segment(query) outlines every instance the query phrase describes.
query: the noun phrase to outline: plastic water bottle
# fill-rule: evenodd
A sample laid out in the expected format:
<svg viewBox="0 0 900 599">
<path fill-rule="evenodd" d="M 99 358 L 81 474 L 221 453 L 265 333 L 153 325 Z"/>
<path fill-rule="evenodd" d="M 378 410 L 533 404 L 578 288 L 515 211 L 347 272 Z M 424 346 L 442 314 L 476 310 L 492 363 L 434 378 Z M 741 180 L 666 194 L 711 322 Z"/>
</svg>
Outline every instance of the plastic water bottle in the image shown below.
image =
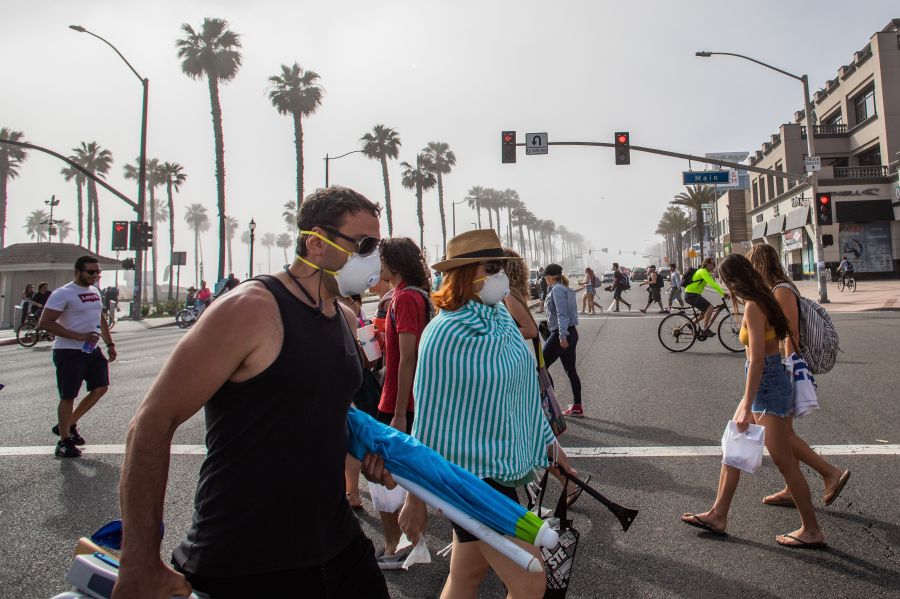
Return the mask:
<svg viewBox="0 0 900 599">
<path fill-rule="evenodd" d="M 98 342 L 90 341 L 91 340 L 86 340 L 83 345 L 81 351 L 86 354 L 91 354 L 97 346 Z M 101 329 L 98 324 L 96 331 L 99 335 Z"/>
</svg>

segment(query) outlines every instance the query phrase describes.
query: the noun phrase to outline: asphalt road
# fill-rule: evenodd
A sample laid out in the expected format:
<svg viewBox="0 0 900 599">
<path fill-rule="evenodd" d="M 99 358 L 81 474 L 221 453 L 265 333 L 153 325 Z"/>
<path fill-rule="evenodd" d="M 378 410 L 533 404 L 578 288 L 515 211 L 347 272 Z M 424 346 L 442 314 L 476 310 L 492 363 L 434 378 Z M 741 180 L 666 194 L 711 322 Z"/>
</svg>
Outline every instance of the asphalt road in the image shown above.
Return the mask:
<svg viewBox="0 0 900 599">
<path fill-rule="evenodd" d="M 843 496 L 827 509 L 821 505 L 822 481 L 811 471 L 806 471 L 830 548 L 822 553 L 790 550 L 775 546 L 774 535 L 795 529 L 799 521 L 794 510 L 761 506 L 760 497 L 781 487 L 780 475 L 767 458 L 758 474 L 744 477 L 735 499 L 727 538 L 714 538 L 678 522 L 681 512 L 706 510 L 714 499 L 719 457 L 608 457 L 575 459 L 581 473 L 592 473 L 596 487 L 618 503 L 642 510 L 630 531 L 624 534 L 607 510 L 585 495 L 572 511 L 581 538 L 568 597 L 887 597 L 900 597 L 900 455 L 851 455 L 854 446 L 900 444 L 896 389 L 898 313 L 877 313 L 836 315 L 844 352 L 832 373 L 818 378 L 822 409 L 797 427 L 810 444 L 849 446 L 828 459 L 854 473 Z M 578 350 L 587 419 L 570 421 L 562 442 L 568 448 L 673 447 L 716 446 L 742 392 L 743 356 L 726 352 L 715 339 L 697 344 L 685 354 L 669 354 L 655 338 L 660 316 L 635 313 L 582 317 Z M 117 484 L 122 455 L 101 453 L 67 461 L 25 450 L 26 455 L 0 455 L 0 597 L 49 597 L 66 589 L 64 578 L 76 539 L 118 515 Z M 53 445 L 50 430 L 55 418 L 55 384 L 48 346 L 31 349 L 0 347 L 0 448 Z M 138 402 L 183 332 L 173 329 L 118 334 L 120 361 L 112 366 L 112 390 L 79 426 L 90 444 L 120 444 Z M 188 526 L 201 455 L 174 455 L 165 511 L 164 555 L 168 554 Z M 433 556 L 433 564 L 386 574 L 393 597 L 438 597 L 448 570 L 448 559 Z M 440 516 L 432 515 L 427 539 L 433 552 L 450 542 L 449 526 Z M 203 444 L 203 422 L 197 415 L 177 431 L 175 444 Z M 379 539 L 379 523 L 367 496 L 361 522 L 372 539 Z M 566 377 L 558 364 L 552 368 L 561 403 L 569 403 L 571 397 Z M 482 587 L 482 597 L 503 597 L 498 579 L 490 577 Z M 645 293 L 633 291 L 629 295 L 642 305 Z M 195 357 L 199 366 L 215 355 Z"/>
</svg>

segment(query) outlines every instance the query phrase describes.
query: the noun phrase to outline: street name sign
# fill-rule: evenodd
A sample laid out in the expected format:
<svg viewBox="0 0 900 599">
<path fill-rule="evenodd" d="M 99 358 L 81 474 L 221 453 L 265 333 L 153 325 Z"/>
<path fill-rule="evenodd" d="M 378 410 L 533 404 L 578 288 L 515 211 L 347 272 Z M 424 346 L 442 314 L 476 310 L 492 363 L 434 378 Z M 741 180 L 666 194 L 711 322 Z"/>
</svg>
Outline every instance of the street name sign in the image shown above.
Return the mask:
<svg viewBox="0 0 900 599">
<path fill-rule="evenodd" d="M 541 133 L 526 133 L 526 155 L 533 155 L 548 154 L 548 134 L 545 132 Z"/>
<path fill-rule="evenodd" d="M 821 170 L 821 157 L 817 156 L 807 156 L 805 159 L 805 168 L 806 172 L 812 172 Z"/>
<path fill-rule="evenodd" d="M 729 171 L 685 171 L 683 174 L 683 185 L 702 184 L 728 184 L 730 180 L 730 175 Z"/>
</svg>

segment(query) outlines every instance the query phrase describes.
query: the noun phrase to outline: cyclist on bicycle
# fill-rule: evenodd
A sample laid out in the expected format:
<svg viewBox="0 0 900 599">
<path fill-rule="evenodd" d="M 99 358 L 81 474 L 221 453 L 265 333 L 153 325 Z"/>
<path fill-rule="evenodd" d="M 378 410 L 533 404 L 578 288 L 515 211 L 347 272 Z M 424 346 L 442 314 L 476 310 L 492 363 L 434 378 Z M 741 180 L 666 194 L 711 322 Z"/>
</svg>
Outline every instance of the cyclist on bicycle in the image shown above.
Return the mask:
<svg viewBox="0 0 900 599">
<path fill-rule="evenodd" d="M 846 286 L 848 278 L 852 278 L 854 270 L 853 264 L 849 261 L 846 256 L 842 256 L 842 260 L 837 271 L 841 273 L 841 282 Z"/>
<path fill-rule="evenodd" d="M 688 281 L 686 276 L 683 282 L 685 293 L 684 300 L 704 315 L 703 327 L 698 336 L 702 338 L 713 336 L 716 334 L 710 330 L 711 322 L 715 309 L 701 294 L 707 285 L 724 298 L 727 298 L 727 293 L 715 282 L 710 273 L 716 269 L 715 258 L 707 257 L 699 268 L 693 274 Z"/>
</svg>

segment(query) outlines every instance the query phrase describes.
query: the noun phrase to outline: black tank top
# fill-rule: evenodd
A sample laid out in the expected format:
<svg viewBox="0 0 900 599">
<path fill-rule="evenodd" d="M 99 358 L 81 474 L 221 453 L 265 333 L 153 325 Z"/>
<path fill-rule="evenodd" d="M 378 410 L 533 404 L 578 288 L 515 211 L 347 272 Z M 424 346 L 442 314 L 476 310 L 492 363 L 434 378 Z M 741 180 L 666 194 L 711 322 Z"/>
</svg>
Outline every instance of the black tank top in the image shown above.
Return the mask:
<svg viewBox="0 0 900 599">
<path fill-rule="evenodd" d="M 241 383 L 226 382 L 205 405 L 207 456 L 201 467 L 191 529 L 172 555 L 176 564 L 189 573 L 211 577 L 226 577 L 293 569 L 323 564 L 344 549 L 362 530 L 345 497 L 344 462 L 347 451 L 347 410 L 362 379 L 362 369 L 353 335 L 339 307 L 335 317 L 325 317 L 293 295 L 277 278 L 262 275 L 255 280 L 262 282 L 276 299 L 284 328 L 283 346 L 275 361 L 259 375 Z M 213 347 L 206 359 L 216 359 Z"/>
</svg>

